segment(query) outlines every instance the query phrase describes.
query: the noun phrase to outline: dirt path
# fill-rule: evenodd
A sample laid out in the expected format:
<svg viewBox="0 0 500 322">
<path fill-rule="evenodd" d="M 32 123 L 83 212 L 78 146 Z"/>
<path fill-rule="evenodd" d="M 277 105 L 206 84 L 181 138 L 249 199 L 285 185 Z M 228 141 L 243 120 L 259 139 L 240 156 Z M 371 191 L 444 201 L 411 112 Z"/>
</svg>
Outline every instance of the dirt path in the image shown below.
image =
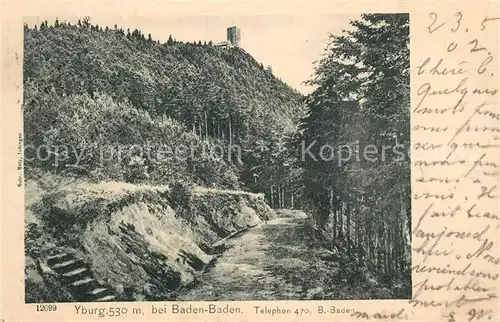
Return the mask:
<svg viewBox="0 0 500 322">
<path fill-rule="evenodd" d="M 285 211 L 277 218 L 261 224 L 251 229 L 242 235 L 230 240 L 226 243 L 229 249 L 225 251 L 212 268 L 190 289 L 180 294 L 177 300 L 256 300 L 299 299 L 304 298 L 308 287 L 304 287 L 303 283 L 297 282 L 292 275 L 296 266 L 307 267 L 304 256 L 308 251 L 307 241 L 303 232 L 306 216 L 303 212 L 295 211 Z"/>
</svg>

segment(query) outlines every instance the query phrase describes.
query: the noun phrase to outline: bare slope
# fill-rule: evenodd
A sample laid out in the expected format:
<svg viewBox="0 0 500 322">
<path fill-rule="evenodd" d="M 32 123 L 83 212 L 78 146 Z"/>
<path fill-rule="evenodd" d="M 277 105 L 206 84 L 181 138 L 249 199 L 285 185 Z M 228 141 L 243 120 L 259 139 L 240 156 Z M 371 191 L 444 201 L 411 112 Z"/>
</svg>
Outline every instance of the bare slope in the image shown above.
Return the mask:
<svg viewBox="0 0 500 322">
<path fill-rule="evenodd" d="M 258 195 L 240 192 L 196 190 L 192 191 L 182 186 L 168 187 L 139 186 L 114 183 L 89 185 L 73 184 L 33 199 L 34 203 L 29 206 L 31 213 L 27 223 L 26 302 L 51 301 L 163 300 L 175 298 L 176 292 L 199 275 L 214 257 L 216 250 L 212 245 L 233 232 L 253 226 L 272 217 L 273 212 Z"/>
</svg>

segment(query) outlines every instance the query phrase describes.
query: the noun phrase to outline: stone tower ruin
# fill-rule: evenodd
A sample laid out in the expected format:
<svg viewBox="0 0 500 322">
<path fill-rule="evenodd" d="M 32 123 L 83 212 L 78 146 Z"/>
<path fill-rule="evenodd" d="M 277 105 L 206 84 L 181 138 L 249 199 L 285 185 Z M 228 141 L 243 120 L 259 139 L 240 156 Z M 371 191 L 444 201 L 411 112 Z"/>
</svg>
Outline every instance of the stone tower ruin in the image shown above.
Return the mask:
<svg viewBox="0 0 500 322">
<path fill-rule="evenodd" d="M 235 47 L 239 47 L 240 46 L 241 36 L 241 32 L 240 28 L 236 27 L 237 26 L 234 26 L 227 28 L 227 40 L 231 45 Z"/>
</svg>

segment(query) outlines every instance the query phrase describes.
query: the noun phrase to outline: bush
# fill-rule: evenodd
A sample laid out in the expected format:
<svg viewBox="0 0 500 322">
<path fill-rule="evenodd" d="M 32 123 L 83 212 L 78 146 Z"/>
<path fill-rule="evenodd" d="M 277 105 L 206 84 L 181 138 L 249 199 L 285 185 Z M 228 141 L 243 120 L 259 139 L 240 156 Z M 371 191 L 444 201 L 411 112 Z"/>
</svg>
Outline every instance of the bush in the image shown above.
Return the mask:
<svg viewBox="0 0 500 322">
<path fill-rule="evenodd" d="M 25 253 L 30 256 L 34 256 L 38 255 L 39 244 L 39 240 L 41 236 L 42 238 L 42 233 L 38 224 L 34 223 L 28 223 L 25 229 L 25 234 L 24 238 L 25 244 Z"/>
<path fill-rule="evenodd" d="M 237 186 L 238 176 L 236 169 L 222 160 L 214 160 L 204 155 L 201 151 L 209 150 L 213 143 L 190 132 L 178 122 L 166 117 L 151 117 L 147 111 L 135 108 L 128 102 L 117 102 L 109 95 L 97 93 L 93 96 L 86 94 L 63 97 L 39 91 L 35 85 L 28 82 L 25 89 L 25 146 L 31 146 L 26 149 L 25 167 L 30 174 L 32 169 L 38 169 L 71 177 L 86 177 L 96 181 L 110 180 L 134 183 L 148 182 L 155 184 L 168 184 L 177 180 L 185 180 L 204 185 L 213 185 L 231 188 Z M 172 150 L 181 146 L 194 148 L 194 152 L 187 156 L 187 160 L 172 157 Z"/>
<path fill-rule="evenodd" d="M 149 179 L 148 167 L 145 163 L 145 159 L 135 156 L 129 159 L 128 165 L 124 174 L 124 178 L 126 182 L 135 183 L 141 182 Z"/>
<path fill-rule="evenodd" d="M 177 208 L 183 210 L 190 209 L 192 201 L 193 193 L 193 187 L 189 184 L 182 182 L 178 181 L 171 185 L 169 196 L 169 199 L 172 205 Z"/>
</svg>

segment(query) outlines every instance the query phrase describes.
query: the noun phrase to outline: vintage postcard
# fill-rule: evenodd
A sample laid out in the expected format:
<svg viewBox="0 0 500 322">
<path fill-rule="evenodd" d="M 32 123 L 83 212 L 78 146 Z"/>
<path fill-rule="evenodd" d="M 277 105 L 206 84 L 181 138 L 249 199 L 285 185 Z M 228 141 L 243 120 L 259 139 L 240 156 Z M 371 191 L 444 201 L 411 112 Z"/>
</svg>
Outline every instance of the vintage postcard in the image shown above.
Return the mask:
<svg viewBox="0 0 500 322">
<path fill-rule="evenodd" d="M 499 321 L 499 181 L 500 161 L 499 54 L 500 11 L 498 2 L 451 2 L 219 1 L 90 2 L 86 1 L 2 1 L 1 228 L 1 321 L 370 321 Z"/>
</svg>

